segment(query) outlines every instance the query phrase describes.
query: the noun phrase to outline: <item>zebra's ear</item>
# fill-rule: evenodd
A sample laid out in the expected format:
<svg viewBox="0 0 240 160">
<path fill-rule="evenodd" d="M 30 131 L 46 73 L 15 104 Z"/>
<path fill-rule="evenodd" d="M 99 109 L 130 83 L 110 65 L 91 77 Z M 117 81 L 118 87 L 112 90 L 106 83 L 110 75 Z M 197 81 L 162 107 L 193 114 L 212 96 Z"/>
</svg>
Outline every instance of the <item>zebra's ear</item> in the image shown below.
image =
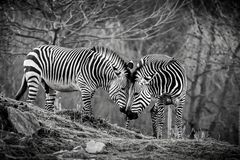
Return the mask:
<svg viewBox="0 0 240 160">
<path fill-rule="evenodd" d="M 138 63 L 137 66 L 137 68 L 139 68 L 144 65 L 144 62 L 142 58 Z"/>
<path fill-rule="evenodd" d="M 127 68 L 132 69 L 133 69 L 134 65 L 133 61 L 129 61 L 127 65 Z"/>
</svg>

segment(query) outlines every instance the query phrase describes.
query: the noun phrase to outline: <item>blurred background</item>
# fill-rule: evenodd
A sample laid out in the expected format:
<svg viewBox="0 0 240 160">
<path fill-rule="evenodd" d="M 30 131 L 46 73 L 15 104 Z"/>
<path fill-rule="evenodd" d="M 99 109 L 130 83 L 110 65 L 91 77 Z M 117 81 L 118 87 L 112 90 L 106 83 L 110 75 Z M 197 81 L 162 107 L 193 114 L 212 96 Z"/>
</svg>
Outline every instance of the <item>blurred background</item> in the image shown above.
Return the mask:
<svg viewBox="0 0 240 160">
<path fill-rule="evenodd" d="M 210 137 L 239 145 L 240 137 L 240 122 L 239 118 L 240 102 L 240 7 L 238 0 L 187 0 L 183 1 L 169 0 L 73 0 L 2 0 L 0 8 L 0 95 L 13 98 L 20 86 L 23 73 L 23 62 L 25 55 L 35 47 L 42 44 L 52 44 L 70 48 L 85 47 L 91 47 L 97 45 L 108 47 L 114 50 L 127 60 L 133 60 L 135 64 L 143 56 L 149 54 L 164 54 L 175 57 L 183 63 L 187 71 L 188 85 L 186 104 L 184 110 L 184 124 L 186 135 L 190 136 L 192 132 L 204 131 Z M 115 124 L 124 126 L 124 117 L 120 112 L 118 107 L 110 99 L 107 93 L 99 89 L 92 100 L 95 116 L 104 118 Z M 75 92 L 73 93 L 58 93 L 56 104 L 59 109 L 81 109 L 81 93 Z M 150 105 L 137 121 L 132 121 L 130 125 L 145 134 L 152 134 L 151 121 L 149 111 L 151 107 Z M 41 88 L 36 104 L 43 108 L 45 96 Z"/>
</svg>

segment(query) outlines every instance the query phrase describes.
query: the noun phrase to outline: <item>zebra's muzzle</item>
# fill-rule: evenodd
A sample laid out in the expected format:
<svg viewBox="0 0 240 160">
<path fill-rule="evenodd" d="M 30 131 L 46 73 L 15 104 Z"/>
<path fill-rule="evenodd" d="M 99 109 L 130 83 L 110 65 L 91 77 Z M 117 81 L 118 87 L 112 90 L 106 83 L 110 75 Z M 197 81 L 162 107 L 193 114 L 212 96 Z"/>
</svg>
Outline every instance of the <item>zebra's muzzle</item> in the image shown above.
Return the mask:
<svg viewBox="0 0 240 160">
<path fill-rule="evenodd" d="M 129 120 L 136 119 L 138 118 L 138 114 L 131 111 L 132 110 L 127 110 L 126 114 Z"/>
<path fill-rule="evenodd" d="M 126 109 L 127 108 L 124 107 L 120 108 L 120 112 L 124 113 L 125 115 L 126 113 Z"/>
</svg>

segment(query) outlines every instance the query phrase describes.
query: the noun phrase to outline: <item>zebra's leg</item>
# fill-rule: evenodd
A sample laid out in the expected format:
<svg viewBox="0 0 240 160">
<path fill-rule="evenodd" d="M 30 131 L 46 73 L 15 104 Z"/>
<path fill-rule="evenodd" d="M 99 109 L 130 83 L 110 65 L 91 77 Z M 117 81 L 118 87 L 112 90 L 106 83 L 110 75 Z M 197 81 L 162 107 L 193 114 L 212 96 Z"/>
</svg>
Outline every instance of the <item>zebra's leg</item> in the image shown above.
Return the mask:
<svg viewBox="0 0 240 160">
<path fill-rule="evenodd" d="M 54 103 L 56 96 L 56 91 L 52 89 L 48 86 L 44 80 L 43 78 L 41 81 L 43 86 L 45 90 L 46 95 L 45 102 L 45 109 L 49 111 L 54 112 L 54 107 L 55 109 L 54 104 Z"/>
<path fill-rule="evenodd" d="M 157 139 L 162 138 L 162 130 L 165 118 L 164 114 L 164 110 L 165 106 L 160 102 L 157 103 L 156 102 L 151 110 L 150 109 L 152 121 L 153 132 L 153 136 L 157 138 Z"/>
<path fill-rule="evenodd" d="M 150 112 L 152 121 L 153 135 L 155 137 L 157 137 L 157 131 L 156 128 L 157 130 L 156 125 L 156 120 L 157 106 L 155 105 L 151 108 Z"/>
<path fill-rule="evenodd" d="M 54 103 L 56 96 L 56 91 L 52 89 L 49 88 L 49 93 L 46 92 L 46 96 L 45 109 L 49 111 L 54 112 L 55 106 L 54 108 Z"/>
<path fill-rule="evenodd" d="M 27 80 L 28 90 L 28 97 L 27 102 L 33 104 L 33 103 L 36 99 L 37 94 L 39 89 L 39 83 L 40 85 L 39 77 L 36 75 L 31 75 L 27 77 L 29 78 Z"/>
<path fill-rule="evenodd" d="M 125 121 L 126 119 L 125 128 L 128 129 L 129 129 L 130 120 L 127 116 L 126 114 Z"/>
<path fill-rule="evenodd" d="M 94 118 L 92 109 L 91 104 L 91 100 L 93 96 L 94 92 L 94 91 L 87 89 L 83 88 L 85 89 L 81 89 L 82 97 L 83 104 L 82 113 L 82 121 L 88 120 L 88 119 L 92 120 Z"/>
<path fill-rule="evenodd" d="M 177 137 L 178 139 L 182 139 L 183 131 L 182 127 L 183 123 L 182 118 L 183 107 L 185 100 L 183 97 L 182 99 L 178 100 L 178 99 L 174 101 L 175 110 L 176 114 L 175 123 L 177 127 Z"/>
</svg>

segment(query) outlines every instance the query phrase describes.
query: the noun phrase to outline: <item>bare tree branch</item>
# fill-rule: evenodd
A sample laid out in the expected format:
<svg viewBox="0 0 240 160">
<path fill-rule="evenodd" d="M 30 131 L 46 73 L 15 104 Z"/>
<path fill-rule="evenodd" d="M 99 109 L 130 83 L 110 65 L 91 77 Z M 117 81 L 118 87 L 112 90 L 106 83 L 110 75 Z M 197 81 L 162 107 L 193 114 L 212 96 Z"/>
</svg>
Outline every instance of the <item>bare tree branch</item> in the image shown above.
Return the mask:
<svg viewBox="0 0 240 160">
<path fill-rule="evenodd" d="M 15 33 L 16 36 L 27 38 L 39 40 L 39 41 L 44 43 L 46 44 L 50 43 L 44 39 L 40 37 L 33 36 L 21 34 L 19 33 Z"/>
</svg>

